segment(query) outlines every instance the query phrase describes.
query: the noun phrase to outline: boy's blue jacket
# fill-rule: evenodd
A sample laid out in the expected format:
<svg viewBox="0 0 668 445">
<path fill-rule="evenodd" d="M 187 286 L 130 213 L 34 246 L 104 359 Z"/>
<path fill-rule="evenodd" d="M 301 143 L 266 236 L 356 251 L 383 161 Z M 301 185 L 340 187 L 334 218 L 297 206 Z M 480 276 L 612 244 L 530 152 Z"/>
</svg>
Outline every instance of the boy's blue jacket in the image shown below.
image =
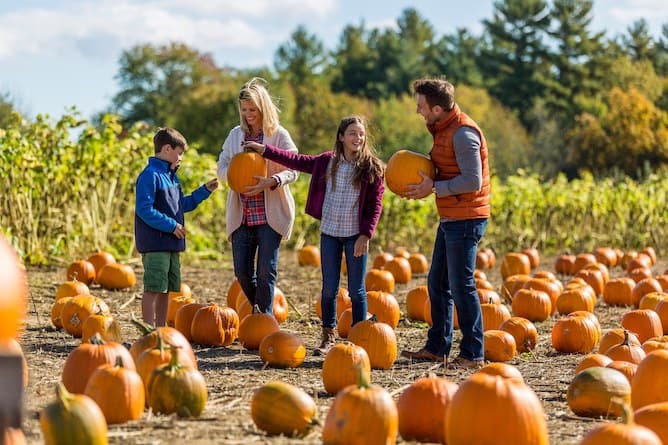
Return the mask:
<svg viewBox="0 0 668 445">
<path fill-rule="evenodd" d="M 138 252 L 142 253 L 158 251 L 166 251 L 179 252 L 185 250 L 185 239 L 177 239 L 173 232 L 178 223 L 184 226 L 184 213 L 194 210 L 203 200 L 209 197 L 210 193 L 203 184 L 190 195 L 184 196 L 175 170 L 170 170 L 170 163 L 154 157 L 150 157 L 147 166 L 138 176 L 136 184 L 135 231 L 135 239 Z"/>
</svg>

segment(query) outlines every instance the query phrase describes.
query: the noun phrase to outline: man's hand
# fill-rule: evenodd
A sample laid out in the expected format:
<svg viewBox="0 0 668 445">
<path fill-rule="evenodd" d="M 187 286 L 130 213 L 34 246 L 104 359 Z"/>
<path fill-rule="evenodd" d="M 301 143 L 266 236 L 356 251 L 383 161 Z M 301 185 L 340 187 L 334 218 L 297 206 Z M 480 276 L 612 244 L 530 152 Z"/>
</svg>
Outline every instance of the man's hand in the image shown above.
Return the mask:
<svg viewBox="0 0 668 445">
<path fill-rule="evenodd" d="M 422 171 L 417 171 L 423 179 L 419 184 L 410 184 L 406 186 L 406 198 L 413 199 L 420 199 L 425 197 L 431 194 L 434 187 L 434 180 Z"/>
<path fill-rule="evenodd" d="M 182 224 L 177 223 L 177 225 L 173 232 L 174 235 L 179 239 L 184 239 L 186 235 L 186 233 L 185 229 Z"/>
</svg>

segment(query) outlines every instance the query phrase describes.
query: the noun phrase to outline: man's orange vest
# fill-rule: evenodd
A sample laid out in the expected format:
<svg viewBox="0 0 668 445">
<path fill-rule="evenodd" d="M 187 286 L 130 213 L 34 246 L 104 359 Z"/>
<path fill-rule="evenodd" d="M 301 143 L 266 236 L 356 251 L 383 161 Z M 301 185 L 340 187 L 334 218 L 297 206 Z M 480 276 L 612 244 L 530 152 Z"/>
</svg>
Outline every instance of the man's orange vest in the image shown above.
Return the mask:
<svg viewBox="0 0 668 445">
<path fill-rule="evenodd" d="M 428 125 L 428 129 L 432 134 L 434 142 L 430 155 L 437 171 L 436 181 L 451 179 L 461 174 L 460 169 L 456 161 L 453 142 L 456 131 L 463 126 L 470 127 L 477 131 L 481 141 L 480 152 L 482 168 L 482 187 L 477 191 L 442 197 L 436 197 L 437 208 L 441 218 L 452 219 L 463 219 L 486 218 L 490 216 L 490 179 L 488 163 L 488 153 L 486 141 L 482 132 L 478 125 L 455 104 L 452 110 L 440 121 L 432 125 Z"/>
</svg>

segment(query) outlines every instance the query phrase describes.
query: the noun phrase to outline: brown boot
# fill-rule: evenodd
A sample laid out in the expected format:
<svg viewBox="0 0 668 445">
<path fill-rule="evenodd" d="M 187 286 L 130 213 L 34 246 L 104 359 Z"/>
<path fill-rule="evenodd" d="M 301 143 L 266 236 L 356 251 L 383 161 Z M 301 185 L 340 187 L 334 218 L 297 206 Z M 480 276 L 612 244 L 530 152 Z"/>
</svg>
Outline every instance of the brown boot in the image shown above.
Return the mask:
<svg viewBox="0 0 668 445">
<path fill-rule="evenodd" d="M 329 350 L 335 345 L 335 337 L 334 328 L 322 327 L 322 338 L 320 346 L 314 350 L 314 355 L 319 356 L 319 355 L 323 356 L 326 355 Z"/>
</svg>

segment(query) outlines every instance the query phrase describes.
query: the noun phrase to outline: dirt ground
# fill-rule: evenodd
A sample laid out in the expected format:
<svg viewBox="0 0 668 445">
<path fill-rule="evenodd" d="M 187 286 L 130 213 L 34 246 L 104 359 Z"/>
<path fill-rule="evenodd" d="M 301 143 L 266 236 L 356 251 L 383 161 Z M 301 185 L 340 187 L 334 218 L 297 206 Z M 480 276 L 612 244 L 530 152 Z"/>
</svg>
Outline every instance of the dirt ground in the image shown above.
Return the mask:
<svg viewBox="0 0 668 445">
<path fill-rule="evenodd" d="M 209 399 L 201 418 L 184 420 L 171 416 L 154 415 L 147 411 L 139 421 L 109 426 L 109 444 L 175 444 L 187 440 L 189 444 L 306 444 L 321 443 L 321 427 L 316 427 L 304 438 L 269 437 L 255 426 L 250 416 L 250 401 L 254 389 L 270 380 L 281 380 L 298 386 L 317 398 L 320 420 L 324 420 L 334 397 L 325 393 L 320 374 L 322 358 L 311 356 L 310 351 L 319 343 L 320 325 L 313 308 L 320 289 L 320 269 L 298 267 L 295 252 L 284 250 L 281 254 L 278 284 L 290 302 L 290 316 L 281 328 L 297 333 L 304 341 L 310 353 L 304 363 L 296 369 L 264 369 L 257 351 L 246 351 L 237 342 L 228 347 L 210 348 L 194 346 L 200 369 L 208 384 Z M 28 325 L 21 341 L 30 369 L 30 381 L 25 396 L 23 425 L 29 444 L 44 444 L 38 421 L 39 411 L 54 398 L 54 386 L 59 381 L 65 358 L 80 341 L 51 326 L 49 315 L 57 287 L 65 278 L 65 267 L 28 269 L 31 292 Z M 550 334 L 555 319 L 536 324 L 541 339 L 533 354 L 518 356 L 510 362 L 519 368 L 525 380 L 543 402 L 547 418 L 551 444 L 577 444 L 586 432 L 595 427 L 596 420 L 577 418 L 568 408 L 565 397 L 573 371 L 584 355 L 556 353 L 551 347 Z M 227 290 L 233 279 L 230 260 L 220 263 L 207 263 L 183 268 L 183 281 L 189 285 L 198 301 L 225 304 Z M 372 383 L 383 386 L 396 400 L 405 386 L 431 371 L 459 383 L 472 371 L 452 371 L 431 363 L 414 363 L 399 357 L 390 370 L 372 370 Z M 141 266 L 134 264 L 139 280 L 133 289 L 125 291 L 108 291 L 92 286 L 91 293 L 104 299 L 122 326 L 124 341 L 128 346 L 141 335 L 129 322 L 131 311 L 140 315 Z M 421 347 L 426 337 L 427 325 L 402 318 L 396 330 L 399 349 Z M 623 310 L 598 304 L 596 311 L 603 329 L 618 327 Z M 409 284 L 397 285 L 394 294 L 404 311 L 406 291 L 426 283 L 426 276 L 415 276 Z M 501 280 L 498 265 L 487 273 L 489 280 L 499 289 Z M 553 270 L 554 258 L 544 258 L 538 270 Z M 655 267 L 656 272 L 666 270 L 664 264 Z M 454 356 L 460 335 L 456 331 Z M 620 275 L 622 270 L 614 269 L 612 275 Z"/>
</svg>

